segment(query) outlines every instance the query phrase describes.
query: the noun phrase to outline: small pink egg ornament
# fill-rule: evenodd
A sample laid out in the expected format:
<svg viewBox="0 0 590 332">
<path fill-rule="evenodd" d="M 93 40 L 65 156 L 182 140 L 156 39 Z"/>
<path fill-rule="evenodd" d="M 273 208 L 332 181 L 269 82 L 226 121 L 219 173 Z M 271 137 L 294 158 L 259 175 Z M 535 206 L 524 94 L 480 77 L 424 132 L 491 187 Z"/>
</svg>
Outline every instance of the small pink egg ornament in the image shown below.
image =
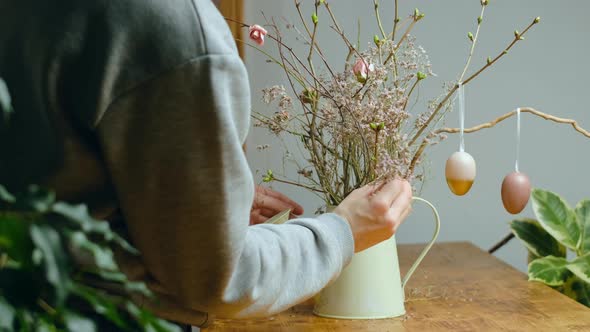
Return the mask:
<svg viewBox="0 0 590 332">
<path fill-rule="evenodd" d="M 476 164 L 474 158 L 469 153 L 462 151 L 457 151 L 450 156 L 446 163 L 445 172 L 446 179 L 450 190 L 456 195 L 461 196 L 465 195 L 471 188 L 476 176 Z"/>
<path fill-rule="evenodd" d="M 507 174 L 502 183 L 501 192 L 502 201 L 506 211 L 512 214 L 518 214 L 526 207 L 531 193 L 531 184 L 529 178 L 526 174 L 517 171 Z"/>
</svg>

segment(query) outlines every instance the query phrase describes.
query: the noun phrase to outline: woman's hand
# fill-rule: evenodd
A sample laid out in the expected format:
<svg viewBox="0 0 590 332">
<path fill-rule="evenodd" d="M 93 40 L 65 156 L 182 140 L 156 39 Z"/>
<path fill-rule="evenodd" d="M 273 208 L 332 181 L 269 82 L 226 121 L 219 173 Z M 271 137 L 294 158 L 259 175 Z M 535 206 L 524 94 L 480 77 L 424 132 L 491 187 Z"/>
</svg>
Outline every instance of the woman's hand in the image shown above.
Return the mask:
<svg viewBox="0 0 590 332">
<path fill-rule="evenodd" d="M 333 212 L 345 218 L 350 224 L 355 243 L 355 252 L 359 252 L 391 237 L 396 231 L 399 226 L 405 219 L 411 211 L 412 193 L 411 185 L 407 181 L 399 179 L 395 179 L 381 184 L 370 184 L 355 190 L 340 203 Z"/>
<path fill-rule="evenodd" d="M 291 216 L 296 216 L 300 215 L 304 212 L 303 207 L 298 204 L 284 195 L 269 188 L 258 185 L 255 190 L 255 196 L 250 215 L 250 225 L 253 225 L 263 223 L 270 218 L 284 210 L 291 209 Z"/>
</svg>

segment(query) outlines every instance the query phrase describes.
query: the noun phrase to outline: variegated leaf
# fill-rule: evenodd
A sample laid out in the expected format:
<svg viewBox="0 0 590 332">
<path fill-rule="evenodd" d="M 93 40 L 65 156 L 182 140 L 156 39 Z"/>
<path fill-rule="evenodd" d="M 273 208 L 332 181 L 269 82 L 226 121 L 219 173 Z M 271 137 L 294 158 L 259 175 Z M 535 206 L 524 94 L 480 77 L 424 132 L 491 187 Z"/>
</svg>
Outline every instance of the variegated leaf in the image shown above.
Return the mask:
<svg viewBox="0 0 590 332">
<path fill-rule="evenodd" d="M 590 253 L 586 254 L 586 255 L 578 257 L 566 266 L 567 268 L 578 277 L 585 282 L 590 283 Z"/>
<path fill-rule="evenodd" d="M 518 219 L 512 221 L 510 224 L 512 231 L 524 244 L 534 256 L 543 257 L 548 256 L 565 257 L 566 253 L 566 248 L 556 240 L 546 231 L 545 231 L 537 221 L 532 219 Z"/>
<path fill-rule="evenodd" d="M 554 287 L 554 288 L 562 293 L 567 296 L 589 307 L 590 307 L 590 284 L 585 282 L 576 276 L 571 273 L 562 286 Z"/>
<path fill-rule="evenodd" d="M 556 239 L 564 245 L 572 250 L 576 250 L 580 239 L 581 230 L 575 213 L 561 197 L 551 192 L 538 189 L 534 189 L 532 193 L 533 210 L 543 228 Z"/>
<path fill-rule="evenodd" d="M 558 286 L 562 285 L 570 273 L 567 267 L 568 263 L 566 259 L 561 257 L 548 256 L 546 257 L 540 258 L 533 261 L 529 264 L 528 269 L 529 280 L 539 281 L 551 286 Z"/>
<path fill-rule="evenodd" d="M 579 247 L 581 254 L 590 253 L 590 200 L 583 200 L 578 203 L 575 210 L 579 222 L 581 226 L 581 237 Z"/>
</svg>

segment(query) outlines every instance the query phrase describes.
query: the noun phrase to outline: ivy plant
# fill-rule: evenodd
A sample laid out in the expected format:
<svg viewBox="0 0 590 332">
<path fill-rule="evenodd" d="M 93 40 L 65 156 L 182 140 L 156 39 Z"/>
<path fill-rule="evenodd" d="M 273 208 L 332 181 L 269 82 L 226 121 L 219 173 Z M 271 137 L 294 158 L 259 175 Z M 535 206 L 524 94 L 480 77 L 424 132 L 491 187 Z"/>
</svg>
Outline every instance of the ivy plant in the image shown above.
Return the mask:
<svg viewBox="0 0 590 332">
<path fill-rule="evenodd" d="M 0 332 L 13 331 L 74 331 L 78 332 L 95 331 L 180 331 L 179 327 L 156 317 L 144 309 L 139 307 L 129 299 L 133 293 L 149 297 L 153 296 L 144 283 L 130 281 L 120 270 L 114 258 L 113 248 L 117 247 L 132 254 L 138 253 L 126 240 L 110 229 L 109 222 L 92 219 L 84 205 L 72 205 L 56 200 L 53 193 L 33 185 L 23 193 L 13 195 L 0 185 Z M 109 284 L 110 293 L 100 286 Z M 111 291 L 118 288 L 117 294 Z"/>
<path fill-rule="evenodd" d="M 563 198 L 552 192 L 539 189 L 534 189 L 531 195 L 533 210 L 537 219 L 519 219 L 511 221 L 511 229 L 515 236 L 521 240 L 529 252 L 528 276 L 530 281 L 538 281 L 552 287 L 583 304 L 590 307 L 590 200 L 583 200 L 577 204 L 575 208 L 571 208 Z M 572 259 L 567 258 L 568 251 L 571 252 Z"/>
</svg>

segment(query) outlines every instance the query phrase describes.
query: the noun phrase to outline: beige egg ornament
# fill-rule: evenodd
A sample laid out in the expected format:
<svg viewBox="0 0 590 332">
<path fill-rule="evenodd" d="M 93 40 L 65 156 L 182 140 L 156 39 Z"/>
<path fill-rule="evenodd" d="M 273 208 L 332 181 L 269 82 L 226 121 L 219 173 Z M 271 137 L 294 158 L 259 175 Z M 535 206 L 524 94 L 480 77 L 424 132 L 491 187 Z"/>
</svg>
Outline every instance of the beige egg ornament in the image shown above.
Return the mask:
<svg viewBox="0 0 590 332">
<path fill-rule="evenodd" d="M 462 196 L 466 194 L 471 188 L 476 176 L 476 164 L 474 158 L 469 153 L 462 151 L 457 151 L 450 156 L 446 163 L 445 172 L 447 183 L 450 189 L 455 195 Z"/>
<path fill-rule="evenodd" d="M 512 214 L 518 214 L 526 207 L 531 193 L 531 184 L 529 178 L 526 174 L 516 171 L 508 174 L 503 180 L 501 190 L 501 198 L 506 211 Z"/>
</svg>

